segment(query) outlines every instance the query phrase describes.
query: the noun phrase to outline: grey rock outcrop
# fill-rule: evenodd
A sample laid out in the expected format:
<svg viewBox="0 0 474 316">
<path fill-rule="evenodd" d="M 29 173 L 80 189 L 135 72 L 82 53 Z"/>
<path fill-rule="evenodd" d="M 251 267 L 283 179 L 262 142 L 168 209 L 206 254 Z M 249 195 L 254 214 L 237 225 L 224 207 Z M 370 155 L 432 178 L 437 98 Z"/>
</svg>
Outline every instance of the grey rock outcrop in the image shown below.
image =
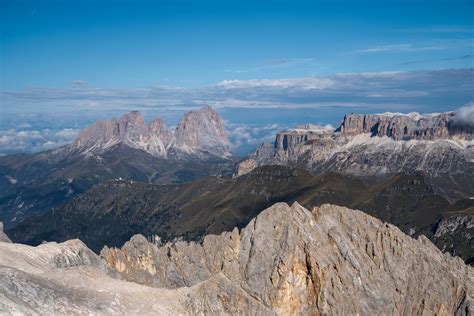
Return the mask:
<svg viewBox="0 0 474 316">
<path fill-rule="evenodd" d="M 387 136 L 397 140 L 408 140 L 412 139 L 425 140 L 429 140 L 444 139 L 455 136 L 463 136 L 472 138 L 473 130 L 471 126 L 467 125 L 458 125 L 454 119 L 456 113 L 450 112 L 441 114 L 424 116 L 417 113 L 402 114 L 398 113 L 393 113 L 366 115 L 352 114 L 345 116 L 339 129 L 342 134 L 348 136 L 352 136 L 364 133 L 370 133 L 374 136 Z"/>
<path fill-rule="evenodd" d="M 186 155 L 202 155 L 206 153 L 222 157 L 230 157 L 229 142 L 222 118 L 211 107 L 206 107 L 200 110 L 187 113 L 177 127 L 175 133 L 168 130 L 163 120 L 155 118 L 147 125 L 139 111 L 135 111 L 122 115 L 118 120 L 114 118 L 110 120 L 99 121 L 80 132 L 77 138 L 68 150 L 72 152 L 99 153 L 121 143 L 133 148 L 143 150 L 155 156 L 167 158 L 171 152 L 176 153 L 182 153 Z"/>
<path fill-rule="evenodd" d="M 340 127 L 333 131 L 320 128 L 298 128 L 278 133 L 273 144 L 263 144 L 246 160 L 239 164 L 236 176 L 244 175 L 260 165 L 288 165 L 303 168 L 317 174 L 333 171 L 363 177 L 378 177 L 388 174 L 421 172 L 438 182 L 449 183 L 449 188 L 445 194 L 450 200 L 469 197 L 474 191 L 474 184 L 471 179 L 474 172 L 474 150 L 473 129 L 468 125 L 460 126 L 452 121 L 456 115 L 450 112 L 438 115 L 421 116 L 417 114 L 349 115 L 345 117 Z"/>
<path fill-rule="evenodd" d="M 197 111 L 188 112 L 182 119 L 176 128 L 175 136 L 176 138 L 176 147 L 186 153 L 194 153 L 198 151 L 209 152 L 219 156 L 226 157 L 230 156 L 230 145 L 227 133 L 225 129 L 224 122 L 220 115 L 210 107 L 205 107 Z"/>
<path fill-rule="evenodd" d="M 296 203 L 290 207 L 284 203 L 278 203 L 262 212 L 240 231 L 236 227 L 232 232 L 206 236 L 202 243 L 178 241 L 161 245 L 158 237 L 153 237 L 153 244 L 140 235 L 134 237 L 120 249 L 103 248 L 101 259 L 78 240 L 71 240 L 60 244 L 48 243 L 36 247 L 0 242 L 0 314 L 72 314 L 76 315 L 91 314 L 158 314 L 162 315 L 233 314 L 287 315 L 292 314 L 338 315 L 343 314 L 376 315 L 471 315 L 473 311 L 474 271 L 459 259 L 442 253 L 424 237 L 413 239 L 391 225 L 382 222 L 362 212 L 327 204 L 309 211 Z"/>
<path fill-rule="evenodd" d="M 122 143 L 130 147 L 143 150 L 155 156 L 162 157 L 166 157 L 168 148 L 172 143 L 172 134 L 166 128 L 163 122 L 153 120 L 150 124 L 150 126 L 146 125 L 142 115 L 137 111 L 133 111 L 122 116 L 117 121 L 114 117 L 111 120 L 99 121 L 80 132 L 77 138 L 71 146 L 70 150 L 74 152 L 100 152 L 120 143 Z"/>
<path fill-rule="evenodd" d="M 328 314 L 388 315 L 393 314 L 422 315 L 427 314 L 450 315 L 468 315 L 473 312 L 474 276 L 472 268 L 465 265 L 461 260 L 442 253 L 428 240 L 422 236 L 416 240 L 402 233 L 399 229 L 360 212 L 332 205 L 324 205 L 311 212 L 296 203 L 291 207 L 283 203 L 278 203 L 259 214 L 240 233 L 237 229 L 219 236 L 206 236 L 201 244 L 181 241 L 166 244 L 150 243 L 142 236 L 135 236 L 121 249 L 104 249 L 101 254 L 105 261 L 127 280 L 166 289 L 190 288 L 194 292 L 185 303 L 185 309 L 192 314 L 199 313 Z"/>
<path fill-rule="evenodd" d="M 185 313 L 180 304 L 180 292 L 167 293 L 168 291 L 155 289 L 128 282 L 121 281 L 118 274 L 107 267 L 102 260 L 78 240 L 71 240 L 60 244 L 50 243 L 34 247 L 18 244 L 0 243 L 0 314 L 5 315 L 100 315 L 161 314 L 170 315 L 174 313 L 181 314 Z"/>
<path fill-rule="evenodd" d="M 442 217 L 437 224 L 432 240 L 444 251 L 448 251 L 453 254 L 467 258 L 465 262 L 472 265 L 474 262 L 474 257 L 471 255 L 465 255 L 474 249 L 474 207 L 460 212 L 454 212 L 451 214 Z"/>
<path fill-rule="evenodd" d="M 3 224 L 4 223 L 0 222 L 0 242 L 6 242 L 11 243 L 11 241 L 9 237 L 4 233 L 3 228 Z"/>
<path fill-rule="evenodd" d="M 462 226 L 466 229 L 470 229 L 474 228 L 474 214 L 461 214 L 457 216 L 455 215 L 444 219 L 440 221 L 435 233 L 435 237 L 440 237 L 447 234 L 451 234 L 456 231 L 457 231 L 460 226 Z"/>
</svg>

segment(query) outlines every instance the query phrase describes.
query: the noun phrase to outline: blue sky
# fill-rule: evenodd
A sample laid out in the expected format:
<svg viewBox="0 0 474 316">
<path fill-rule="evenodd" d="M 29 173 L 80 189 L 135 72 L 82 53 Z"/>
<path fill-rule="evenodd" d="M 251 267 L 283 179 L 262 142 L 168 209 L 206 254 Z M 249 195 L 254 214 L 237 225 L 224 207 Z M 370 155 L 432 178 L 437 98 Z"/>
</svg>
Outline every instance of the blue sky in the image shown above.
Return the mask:
<svg viewBox="0 0 474 316">
<path fill-rule="evenodd" d="M 73 81 L 84 81 L 93 86 L 108 88 L 165 85 L 192 87 L 215 83 L 227 79 L 244 79 L 316 76 L 344 72 L 364 72 L 463 67 L 473 66 L 472 46 L 474 13 L 473 1 L 204 1 L 17 1 L 2 0 L 0 14 L 2 54 L 2 89 L 15 90 L 38 86 L 69 87 Z"/>
<path fill-rule="evenodd" d="M 425 112 L 449 111 L 474 101 L 474 1 L 192 1 L 20 1 L 0 0 L 0 91 L 1 95 L 0 152 L 16 151 L 9 141 L 21 132 L 37 132 L 51 126 L 48 135 L 68 129 L 80 128 L 98 118 L 139 108 L 149 117 L 156 114 L 168 118 L 170 125 L 174 125 L 183 111 L 209 104 L 217 108 L 231 126 L 252 125 L 254 129 L 277 125 L 276 129 L 304 122 L 337 124 L 339 118 L 346 112 L 416 111 Z M 48 117 L 63 124 L 45 123 Z M 56 144 L 50 135 L 44 141 Z M 252 139 L 252 145 L 261 139 Z"/>
</svg>

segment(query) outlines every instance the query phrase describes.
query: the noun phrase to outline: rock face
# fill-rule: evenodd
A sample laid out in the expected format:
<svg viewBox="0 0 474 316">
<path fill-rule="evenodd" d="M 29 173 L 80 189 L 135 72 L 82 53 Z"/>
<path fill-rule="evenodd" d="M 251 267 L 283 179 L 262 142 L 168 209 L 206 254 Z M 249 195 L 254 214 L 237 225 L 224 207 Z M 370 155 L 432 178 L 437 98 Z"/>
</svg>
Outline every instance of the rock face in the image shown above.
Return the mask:
<svg viewBox="0 0 474 316">
<path fill-rule="evenodd" d="M 349 115 L 345 117 L 340 127 L 333 131 L 320 128 L 299 128 L 278 133 L 273 145 L 265 144 L 259 147 L 250 157 L 239 165 L 236 175 L 243 175 L 259 165 L 289 165 L 301 167 L 317 174 L 332 171 L 365 177 L 382 176 L 386 174 L 423 172 L 437 181 L 452 185 L 445 194 L 451 199 L 470 197 L 474 190 L 474 184 L 471 179 L 474 172 L 474 148 L 473 131 L 471 125 L 457 125 L 454 113 L 446 113 L 438 115 L 422 116 L 413 113 L 408 115 L 396 114 L 366 115 Z"/>
<path fill-rule="evenodd" d="M 153 244 L 140 235 L 134 237 L 120 249 L 104 249 L 101 254 L 110 267 L 119 272 L 126 280 L 160 288 L 176 289 L 186 287 L 193 289 L 193 294 L 186 303 L 185 309 L 190 313 L 273 313 L 285 315 L 290 314 L 347 314 L 378 315 L 401 314 L 420 315 L 424 314 L 467 315 L 473 312 L 474 276 L 472 268 L 463 264 L 462 260 L 443 254 L 423 236 L 416 240 L 402 233 L 398 228 L 384 223 L 361 212 L 331 205 L 324 205 L 311 212 L 296 203 L 291 207 L 283 203 L 278 203 L 258 215 L 240 233 L 237 229 L 219 236 L 207 235 L 201 244 L 181 241 L 160 245 L 158 237 Z"/>
<path fill-rule="evenodd" d="M 132 148 L 143 150 L 155 156 L 167 158 L 170 152 L 192 155 L 198 155 L 205 153 L 221 157 L 230 157 L 229 142 L 222 118 L 211 107 L 206 107 L 200 110 L 187 113 L 178 125 L 174 134 L 168 130 L 163 120 L 155 117 L 148 126 L 139 112 L 135 111 L 125 114 L 117 120 L 114 118 L 110 120 L 100 121 L 90 126 L 81 132 L 78 137 L 70 147 L 70 152 L 93 153 L 102 152 L 118 144 L 124 144 Z"/>
<path fill-rule="evenodd" d="M 295 203 L 290 207 L 284 203 L 278 203 L 262 212 L 243 229 L 205 237 L 202 243 L 180 241 L 161 245 L 158 237 L 154 236 L 152 244 L 140 235 L 135 236 L 120 249 L 103 248 L 102 260 L 76 239 L 61 244 L 47 243 L 36 247 L 0 242 L 0 314 L 158 314 L 162 315 L 229 314 L 296 314 L 425 315 L 471 315 L 473 311 L 474 271 L 459 259 L 442 253 L 425 238 L 412 239 L 393 226 L 382 222 L 361 212 L 327 204 L 310 211 Z"/>
<path fill-rule="evenodd" d="M 224 122 L 217 112 L 210 107 L 206 107 L 197 111 L 192 111 L 186 114 L 177 126 L 175 134 L 176 140 L 176 147 L 186 153 L 192 153 L 199 151 L 209 152 L 222 157 L 226 157 L 230 156 L 230 145 L 227 133 L 224 126 Z"/>
<path fill-rule="evenodd" d="M 11 242 L 11 241 L 8 236 L 4 233 L 3 228 L 3 224 L 4 223 L 0 222 L 0 242 Z"/>
<path fill-rule="evenodd" d="M 120 143 L 136 149 L 141 149 L 155 156 L 162 157 L 166 157 L 168 148 L 172 143 L 172 135 L 167 129 L 162 121 L 154 120 L 149 125 L 146 125 L 142 116 L 138 111 L 133 111 L 122 116 L 119 120 L 113 119 L 106 121 L 99 121 L 82 131 L 71 146 L 70 150 L 74 152 L 100 152 L 112 147 Z"/>
<path fill-rule="evenodd" d="M 436 226 L 432 240 L 434 242 L 444 251 L 448 251 L 457 255 L 462 256 L 474 249 L 474 206 L 461 211 L 456 211 L 441 217 Z M 464 261 L 469 264 L 474 264 L 474 256 Z"/>
<path fill-rule="evenodd" d="M 397 140 L 409 140 L 413 139 L 424 140 L 430 140 L 445 139 L 454 136 L 463 136 L 472 138 L 473 128 L 467 125 L 463 126 L 458 124 L 453 119 L 456 113 L 450 112 L 436 115 L 422 116 L 417 113 L 402 114 L 400 113 L 390 113 L 370 115 L 349 114 L 345 116 L 339 129 L 342 135 L 352 136 L 364 133 L 369 133 L 373 136 L 387 136 Z"/>
<path fill-rule="evenodd" d="M 100 315 L 151 314 L 170 315 L 174 313 L 182 314 L 185 312 L 179 303 L 180 299 L 180 292 L 169 294 L 168 291 L 155 289 L 128 282 L 120 281 L 118 274 L 107 267 L 102 260 L 78 240 L 71 240 L 60 244 L 50 243 L 36 247 L 0 242 L 0 314 L 5 315 Z"/>
</svg>

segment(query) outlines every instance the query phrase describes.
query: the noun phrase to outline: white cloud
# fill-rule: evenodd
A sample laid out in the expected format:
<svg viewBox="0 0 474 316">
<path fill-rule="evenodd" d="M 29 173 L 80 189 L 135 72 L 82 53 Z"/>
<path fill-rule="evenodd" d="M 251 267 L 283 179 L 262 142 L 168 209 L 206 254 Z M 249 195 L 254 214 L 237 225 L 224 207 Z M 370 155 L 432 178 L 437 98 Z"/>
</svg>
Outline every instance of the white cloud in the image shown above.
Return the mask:
<svg viewBox="0 0 474 316">
<path fill-rule="evenodd" d="M 85 81 L 81 80 L 74 80 L 73 82 L 72 80 L 72 85 L 78 87 L 85 85 Z"/>
<path fill-rule="evenodd" d="M 322 90 L 327 89 L 331 87 L 335 84 L 334 80 L 327 78 L 295 78 L 293 79 L 277 79 L 273 80 L 269 79 L 236 80 L 226 80 L 219 82 L 216 86 L 217 88 L 232 89 L 266 88 L 276 88 L 280 89 L 295 88 L 302 90 Z"/>
<path fill-rule="evenodd" d="M 457 124 L 460 125 L 465 126 L 469 126 L 474 129 L 474 103 L 471 103 L 466 106 L 460 108 L 455 111 L 455 115 L 452 120 Z"/>
<path fill-rule="evenodd" d="M 356 49 L 355 53 L 369 53 L 392 52 L 414 52 L 418 51 L 437 50 L 442 50 L 446 47 L 438 45 L 416 46 L 412 44 L 391 44 L 389 45 L 383 45 L 357 50 Z"/>
<path fill-rule="evenodd" d="M 73 141 L 77 135 L 78 131 L 79 130 L 67 128 L 57 131 L 53 131 L 48 129 L 38 130 L 21 130 L 21 131 L 13 129 L 5 130 L 0 130 L 0 153 L 26 152 L 29 153 L 59 147 L 67 144 Z"/>
<path fill-rule="evenodd" d="M 429 94 L 428 92 L 422 91 L 410 91 L 388 90 L 390 91 L 376 92 L 370 92 L 366 94 L 367 97 L 374 98 L 393 97 L 397 97 L 401 98 L 406 97 L 414 97 L 425 96 Z"/>
<path fill-rule="evenodd" d="M 238 154 L 245 154 L 250 151 L 263 142 L 268 141 L 273 141 L 275 137 L 276 133 L 287 128 L 287 126 L 283 126 L 278 124 L 269 124 L 262 126 L 258 126 L 250 124 L 238 124 L 226 122 L 226 127 L 229 133 L 229 137 L 232 147 L 233 151 Z"/>
<path fill-rule="evenodd" d="M 374 53 L 378 52 L 395 51 L 410 49 L 413 46 L 410 44 L 395 44 L 391 45 L 385 45 L 369 48 L 357 50 L 354 52 L 359 53 Z"/>
<path fill-rule="evenodd" d="M 157 110 L 191 110 L 207 104 L 219 108 L 305 108 L 342 107 L 353 108 L 357 107 L 384 110 L 399 111 L 408 108 L 413 111 L 425 111 L 417 107 L 433 107 L 435 111 L 443 110 L 442 106 L 472 102 L 474 68 L 429 71 L 419 71 L 403 72 L 397 71 L 350 73 L 342 73 L 328 76 L 275 79 L 227 80 L 212 85 L 198 88 L 153 87 L 130 89 L 104 89 L 85 86 L 68 89 L 39 88 L 16 92 L 4 92 L 0 93 L 5 112 L 12 113 L 16 111 L 41 112 L 48 112 L 66 110 L 71 111 L 119 111 L 156 109 Z"/>
<path fill-rule="evenodd" d="M 243 73 L 257 73 L 263 71 L 270 71 L 283 68 L 302 67 L 307 67 L 316 65 L 314 58 L 278 58 L 276 59 L 269 60 L 261 64 L 251 67 L 244 68 L 240 69 L 226 69 L 225 72 L 230 73 L 242 74 Z"/>
</svg>

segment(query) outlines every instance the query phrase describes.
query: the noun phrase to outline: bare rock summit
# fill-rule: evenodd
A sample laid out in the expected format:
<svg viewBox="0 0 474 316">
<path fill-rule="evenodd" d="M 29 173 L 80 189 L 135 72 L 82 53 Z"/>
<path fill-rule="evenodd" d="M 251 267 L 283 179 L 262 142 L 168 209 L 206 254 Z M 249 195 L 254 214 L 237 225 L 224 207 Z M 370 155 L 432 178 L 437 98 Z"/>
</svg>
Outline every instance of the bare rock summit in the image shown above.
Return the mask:
<svg viewBox="0 0 474 316">
<path fill-rule="evenodd" d="M 473 312 L 474 271 L 459 259 L 442 253 L 425 237 L 414 239 L 404 234 L 396 227 L 382 222 L 362 212 L 332 205 L 324 205 L 310 211 L 295 203 L 291 207 L 284 203 L 278 203 L 262 212 L 240 231 L 236 229 L 218 236 L 210 235 L 205 237 L 202 243 L 179 241 L 162 245 L 158 242 L 150 243 L 141 235 L 134 236 L 122 249 L 104 249 L 101 254 L 109 266 L 120 273 L 126 280 L 164 289 L 193 289 L 184 307 L 190 314 L 211 313 L 238 313 L 292 315 L 314 314 L 319 315 L 339 314 L 380 315 L 406 314 L 411 315 L 468 315 Z"/>
<path fill-rule="evenodd" d="M 136 149 L 141 149 L 157 157 L 168 158 L 171 153 L 181 156 L 186 155 L 202 156 L 208 154 L 225 158 L 231 156 L 228 137 L 222 118 L 211 107 L 206 107 L 200 110 L 187 113 L 180 122 L 174 133 L 167 128 L 165 122 L 159 118 L 154 118 L 148 125 L 139 111 L 135 111 L 122 115 L 118 120 L 114 118 L 110 120 L 99 121 L 80 132 L 77 138 L 69 148 L 70 152 L 89 153 L 101 153 L 118 144 L 123 144 Z"/>
<path fill-rule="evenodd" d="M 0 242 L 0 314 L 93 314 L 102 315 L 113 314 L 126 315 L 135 314 L 186 315 L 207 314 L 322 315 L 471 315 L 474 311 L 474 271 L 459 258 L 444 254 L 423 236 L 414 239 L 404 234 L 397 228 L 359 211 L 327 204 L 310 211 L 295 202 L 291 207 L 284 203 L 278 203 L 262 212 L 243 229 L 205 237 L 202 243 L 178 241 L 161 245 L 159 237 L 154 236 L 151 243 L 142 235 L 136 235 L 121 248 L 103 248 L 100 258 L 78 240 L 71 240 L 60 244 L 48 243 L 36 247 Z"/>
<path fill-rule="evenodd" d="M 208 152 L 221 156 L 226 157 L 230 156 L 230 145 L 227 133 L 225 129 L 224 122 L 218 113 L 210 107 L 206 107 L 196 111 L 187 112 L 178 125 L 175 132 L 176 142 L 176 147 L 185 153 Z"/>
</svg>

